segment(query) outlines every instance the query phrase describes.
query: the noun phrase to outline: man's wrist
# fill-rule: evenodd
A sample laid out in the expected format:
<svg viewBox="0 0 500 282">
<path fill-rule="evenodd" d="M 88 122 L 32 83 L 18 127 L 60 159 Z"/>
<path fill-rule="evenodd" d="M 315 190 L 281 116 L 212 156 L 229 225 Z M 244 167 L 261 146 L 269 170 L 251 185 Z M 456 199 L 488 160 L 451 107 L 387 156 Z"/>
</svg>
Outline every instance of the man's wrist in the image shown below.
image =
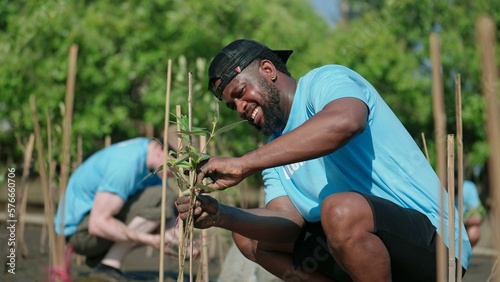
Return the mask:
<svg viewBox="0 0 500 282">
<path fill-rule="evenodd" d="M 254 159 L 251 155 L 249 155 L 254 152 L 250 152 L 250 154 L 248 154 L 246 154 L 240 157 L 239 158 L 241 166 L 241 171 L 243 178 L 245 178 L 252 175 L 257 171 L 258 171 L 258 168 L 251 167 L 253 166 L 251 165 L 256 165 L 255 157 Z"/>
</svg>

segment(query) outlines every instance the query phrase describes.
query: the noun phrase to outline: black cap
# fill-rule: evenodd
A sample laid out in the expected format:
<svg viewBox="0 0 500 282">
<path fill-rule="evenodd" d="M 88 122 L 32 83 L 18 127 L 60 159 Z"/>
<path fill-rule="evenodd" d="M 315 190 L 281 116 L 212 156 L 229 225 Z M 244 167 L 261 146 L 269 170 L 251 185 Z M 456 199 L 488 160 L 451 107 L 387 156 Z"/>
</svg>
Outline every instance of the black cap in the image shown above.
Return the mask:
<svg viewBox="0 0 500 282">
<path fill-rule="evenodd" d="M 275 59 L 280 59 L 285 65 L 293 50 L 272 50 L 262 43 L 253 40 L 245 39 L 240 39 L 235 41 L 234 41 L 222 49 L 215 57 L 212 61 L 208 69 L 209 83 L 209 89 L 220 101 L 221 99 L 222 93 L 225 88 L 235 76 L 239 74 L 246 67 L 257 58 L 262 57 L 260 58 L 268 59 L 275 64 Z M 220 78 L 221 82 L 218 87 L 215 87 L 215 81 Z"/>
</svg>

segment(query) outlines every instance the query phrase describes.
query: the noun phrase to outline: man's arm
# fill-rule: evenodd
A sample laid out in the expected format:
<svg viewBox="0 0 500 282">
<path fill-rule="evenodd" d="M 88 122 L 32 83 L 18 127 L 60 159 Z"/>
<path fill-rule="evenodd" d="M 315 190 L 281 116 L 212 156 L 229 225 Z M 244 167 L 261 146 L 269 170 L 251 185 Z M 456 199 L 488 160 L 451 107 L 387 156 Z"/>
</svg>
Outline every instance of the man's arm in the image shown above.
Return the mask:
<svg viewBox="0 0 500 282">
<path fill-rule="evenodd" d="M 241 161 L 246 169 L 255 172 L 271 167 L 299 162 L 323 156 L 329 154 L 345 145 L 349 140 L 364 130 L 367 121 L 368 113 L 368 108 L 364 102 L 356 98 L 343 98 L 333 101 L 328 104 L 320 111 L 302 125 L 288 133 L 281 136 L 256 150 L 250 152 L 242 157 Z"/>
<path fill-rule="evenodd" d="M 368 116 L 368 107 L 364 102 L 356 98 L 342 98 L 328 103 L 324 108 L 302 125 L 249 153 L 239 158 L 222 158 L 214 157 L 200 167 L 198 178 L 199 183 L 205 177 L 210 177 L 215 181 L 207 186 L 220 190 L 236 185 L 245 178 L 257 172 L 267 168 L 308 160 L 329 154 L 340 148 L 365 129 Z"/>
<path fill-rule="evenodd" d="M 123 199 L 114 193 L 106 192 L 97 192 L 94 201 L 93 207 L 90 213 L 89 224 L 89 234 L 97 236 L 116 242 L 133 242 L 141 244 L 153 244 L 154 236 L 146 233 L 140 233 L 128 228 L 125 224 L 113 217 L 119 213 L 125 203 Z"/>
<path fill-rule="evenodd" d="M 219 227 L 234 232 L 251 239 L 259 241 L 282 243 L 295 241 L 300 233 L 305 220 L 300 215 L 287 196 L 280 197 L 273 200 L 264 208 L 248 209 L 242 209 L 230 206 L 220 204 L 212 197 L 203 195 L 199 195 L 195 204 L 194 212 L 195 220 L 195 227 L 200 228 Z M 190 210 L 193 206 L 189 200 L 189 197 L 182 197 L 177 200 L 177 207 L 181 219 L 186 220 Z"/>
<path fill-rule="evenodd" d="M 220 211 L 221 216 L 219 221 L 214 225 L 239 234 L 251 239 L 259 241 L 282 243 L 287 242 L 294 242 L 299 235 L 304 224 L 304 219 L 300 215 L 287 196 L 283 196 L 273 200 L 264 208 L 250 209 L 246 210 L 228 206 L 222 205 Z"/>
</svg>

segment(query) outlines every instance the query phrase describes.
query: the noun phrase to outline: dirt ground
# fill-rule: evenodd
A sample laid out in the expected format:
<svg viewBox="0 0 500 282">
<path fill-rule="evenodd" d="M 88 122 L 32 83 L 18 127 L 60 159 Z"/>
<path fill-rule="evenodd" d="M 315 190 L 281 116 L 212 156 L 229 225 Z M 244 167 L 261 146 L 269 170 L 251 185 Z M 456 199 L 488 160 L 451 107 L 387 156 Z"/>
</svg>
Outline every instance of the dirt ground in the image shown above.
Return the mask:
<svg viewBox="0 0 500 282">
<path fill-rule="evenodd" d="M 41 243 L 40 243 L 42 228 L 40 224 L 27 224 L 25 232 L 25 238 L 30 255 L 24 259 L 17 255 L 15 274 L 7 273 L 2 273 L 0 281 L 14 282 L 47 281 L 48 275 L 47 270 L 49 265 L 48 242 L 44 244 L 43 252 L 41 252 Z M 478 246 L 474 248 L 469 268 L 463 280 L 465 282 L 480 282 L 489 280 L 496 257 L 493 248 L 490 219 L 486 218 L 481 228 L 483 236 Z M 151 252 L 146 247 L 138 247 L 125 260 L 123 269 L 127 277 L 132 281 L 158 281 L 159 257 L 157 249 Z M 217 281 L 226 253 L 230 246 L 229 236 L 214 228 L 209 234 L 209 250 L 211 258 L 209 264 L 209 281 Z M 72 260 L 71 271 L 72 281 L 78 282 L 89 281 L 86 277 L 91 269 L 75 257 Z M 164 268 L 165 272 L 165 282 L 177 281 L 178 271 L 178 262 L 176 257 L 165 256 Z M 6 269 L 6 252 L 8 235 L 6 231 L 6 220 L 1 220 L 0 225 L 0 261 L 3 270 Z M 189 271 L 189 262 L 186 262 L 184 280 L 190 282 Z M 200 260 L 196 259 L 192 265 L 193 273 L 197 274 Z"/>
<path fill-rule="evenodd" d="M 9 234 L 8 225 L 3 206 L 0 210 L 0 263 L 2 270 L 0 281 L 13 282 L 27 282 L 31 281 L 38 282 L 48 281 L 48 269 L 50 265 L 48 239 L 42 235 L 43 226 L 39 223 L 27 223 L 25 230 L 25 240 L 29 253 L 26 259 L 17 254 L 15 264 L 15 274 L 7 273 L 8 253 L 7 249 Z M 492 269 L 498 257 L 493 246 L 491 217 L 487 217 L 481 226 L 482 237 L 478 244 L 473 250 L 473 255 L 463 282 L 481 282 L 491 281 Z M 123 269 L 130 281 L 158 281 L 159 273 L 159 255 L 157 250 L 140 246 L 127 256 L 124 262 Z M 239 259 L 224 262 L 226 255 L 231 246 L 231 240 L 228 232 L 220 229 L 213 228 L 208 230 L 209 272 L 209 281 L 227 282 L 218 280 L 224 264 L 238 263 Z M 90 270 L 79 257 L 75 256 L 71 260 L 71 277 L 74 282 L 91 281 L 86 278 Z M 177 281 L 179 266 L 177 257 L 164 256 L 165 282 Z M 190 281 L 189 268 L 193 270 L 193 282 L 201 260 L 195 259 L 190 267 L 189 261 L 186 262 L 184 273 L 184 281 Z M 28 211 L 43 218 L 43 212 L 39 209 Z M 235 198 L 250 198 L 248 194 L 243 193 Z M 259 201 L 258 195 L 253 198 L 254 203 Z M 223 201 L 230 204 L 229 198 Z M 252 282 L 269 282 L 252 280 Z"/>
<path fill-rule="evenodd" d="M 6 265 L 6 254 L 0 257 L 3 272 L 0 281 L 13 282 L 46 281 L 49 276 L 47 271 L 49 266 L 49 256 L 48 241 L 42 249 L 40 242 L 42 229 L 40 225 L 27 225 L 26 228 L 25 238 L 29 251 L 28 257 L 24 259 L 18 255 L 16 262 L 15 274 L 5 273 Z M 124 261 L 123 270 L 125 274 L 130 281 L 158 281 L 159 273 L 159 252 L 155 249 L 149 249 L 145 247 L 139 247 L 131 252 Z M 85 265 L 82 259 L 74 255 L 70 266 L 72 281 L 91 281 L 85 277 L 89 274 L 91 269 Z M 165 255 L 164 260 L 165 281 L 177 281 L 179 266 L 177 257 L 169 256 Z M 212 257 L 209 263 L 209 277 L 210 281 L 216 281 L 222 264 L 219 260 L 219 254 L 212 252 Z M 193 277 L 195 278 L 199 268 L 200 259 L 196 259 L 192 261 Z M 189 272 L 190 263 L 187 259 L 184 274 L 185 281 L 190 281 Z M 6 245 L 5 234 L 2 230 L 1 236 L 2 254 L 4 254 Z M 223 242 L 220 247 L 222 252 L 226 252 L 229 247 L 229 242 Z M 1 229 L 5 231 L 5 227 L 2 223 Z M 211 234 L 212 238 L 217 235 Z"/>
</svg>

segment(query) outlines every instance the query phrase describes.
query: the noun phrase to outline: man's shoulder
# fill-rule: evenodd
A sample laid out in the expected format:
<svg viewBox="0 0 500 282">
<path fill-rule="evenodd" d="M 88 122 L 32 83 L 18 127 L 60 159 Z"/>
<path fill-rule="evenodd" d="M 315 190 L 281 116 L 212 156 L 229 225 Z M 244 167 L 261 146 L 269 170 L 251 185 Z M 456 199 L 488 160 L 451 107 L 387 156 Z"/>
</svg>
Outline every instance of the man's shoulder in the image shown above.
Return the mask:
<svg viewBox="0 0 500 282">
<path fill-rule="evenodd" d="M 465 193 L 477 193 L 477 187 L 473 181 L 468 180 L 464 180 L 463 185 L 464 194 Z"/>
<path fill-rule="evenodd" d="M 315 85 L 319 83 L 324 83 L 329 84 L 339 80 L 361 80 L 362 78 L 360 74 L 349 68 L 345 66 L 336 64 L 328 64 L 315 68 L 311 70 L 303 76 L 302 76 L 300 80 L 307 85 Z"/>
<path fill-rule="evenodd" d="M 148 144 L 151 140 L 151 139 L 144 137 L 139 137 L 131 139 L 130 139 L 118 142 L 118 143 L 111 145 L 115 147 L 120 147 L 120 148 L 124 147 L 133 146 L 143 146 L 144 144 Z"/>
<path fill-rule="evenodd" d="M 342 74 L 353 73 L 354 71 L 346 66 L 337 64 L 329 64 L 321 66 L 311 69 L 305 76 L 315 75 L 319 73 L 328 73 L 330 72 L 336 74 Z"/>
<path fill-rule="evenodd" d="M 140 137 L 141 138 L 136 138 L 118 142 L 100 150 L 95 153 L 88 158 L 81 166 L 88 166 L 93 167 L 97 164 L 105 163 L 107 165 L 125 165 L 133 160 L 147 154 L 147 144 L 149 143 L 149 139 Z"/>
</svg>

